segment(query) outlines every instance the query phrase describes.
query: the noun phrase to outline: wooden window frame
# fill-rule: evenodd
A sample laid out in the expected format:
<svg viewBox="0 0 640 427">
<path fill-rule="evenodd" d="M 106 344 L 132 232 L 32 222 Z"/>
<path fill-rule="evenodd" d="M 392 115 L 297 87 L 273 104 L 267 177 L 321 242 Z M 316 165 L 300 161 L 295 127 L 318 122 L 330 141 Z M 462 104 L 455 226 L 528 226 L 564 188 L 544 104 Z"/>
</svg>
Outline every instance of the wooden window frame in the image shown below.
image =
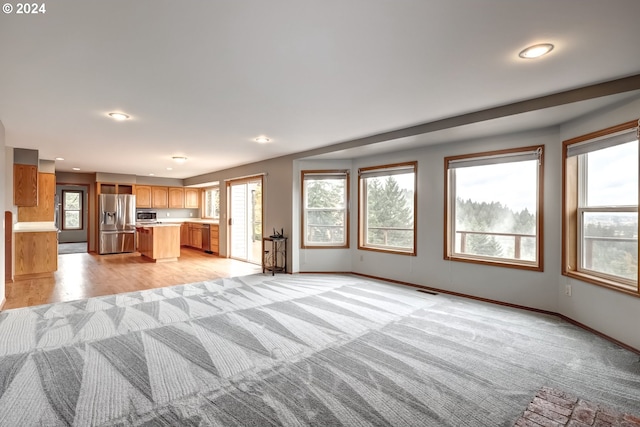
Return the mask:
<svg viewBox="0 0 640 427">
<path fill-rule="evenodd" d="M 412 256 L 417 256 L 418 212 L 417 200 L 418 200 L 418 161 L 412 161 L 410 162 L 405 162 L 375 166 L 359 168 L 358 175 L 358 249 L 363 250 L 393 254 Z M 413 169 L 414 177 L 413 212 L 413 231 L 412 248 L 409 250 L 403 250 L 396 247 L 370 246 L 365 245 L 366 228 L 365 207 L 364 181 L 362 177 L 363 173 L 379 170 L 402 168 L 404 167 Z"/>
<path fill-rule="evenodd" d="M 220 218 L 220 201 L 221 191 L 220 186 L 211 186 L 213 187 L 208 187 L 203 189 L 202 194 L 202 217 L 206 219 L 210 219 L 219 220 Z M 213 216 L 209 216 L 206 214 L 207 210 L 206 197 L 206 192 L 211 190 L 217 190 L 218 192 L 218 199 L 219 203 L 218 208 L 218 215 L 217 217 Z"/>
<path fill-rule="evenodd" d="M 62 190 L 61 217 L 61 227 L 63 231 L 75 231 L 84 230 L 84 224 L 83 211 L 84 207 L 83 192 L 82 190 Z M 71 209 L 66 209 L 65 205 L 66 195 L 68 193 L 77 193 L 79 196 L 80 208 L 79 210 Z M 68 211 L 75 211 L 79 212 L 79 227 L 75 228 L 70 228 L 66 227 L 65 214 Z"/>
<path fill-rule="evenodd" d="M 350 174 L 348 170 L 303 170 L 301 173 L 301 186 L 300 190 L 301 198 L 301 237 L 300 241 L 301 245 L 301 249 L 345 249 L 350 247 Z M 319 175 L 341 177 L 345 178 L 345 205 L 344 209 L 345 223 L 344 230 L 345 236 L 345 240 L 344 244 L 306 244 L 306 224 L 305 220 L 306 216 L 305 195 L 305 175 Z"/>
<path fill-rule="evenodd" d="M 564 141 L 563 140 L 562 153 L 563 166 L 562 174 L 562 275 L 585 282 L 603 287 L 640 298 L 640 280 L 636 279 L 635 290 L 625 280 L 616 280 L 608 276 L 602 276 L 578 269 L 578 258 L 580 254 L 579 243 L 580 235 L 579 228 L 581 224 L 579 217 L 579 156 L 568 157 L 568 151 L 570 146 L 616 133 L 630 130 L 636 128 L 636 136 L 639 132 L 640 120 L 634 120 Z"/>
<path fill-rule="evenodd" d="M 464 262 L 484 265 L 543 272 L 544 268 L 544 178 L 544 145 L 531 146 L 483 152 L 444 157 L 444 246 L 443 251 L 445 260 Z M 452 202 L 450 191 L 452 186 L 450 182 L 450 162 L 476 158 L 508 156 L 533 151 L 539 152 L 539 165 L 537 181 L 537 193 L 536 216 L 537 223 L 536 232 L 536 261 L 519 261 L 509 258 L 502 258 L 477 255 L 462 255 L 454 252 L 454 242 L 452 234 L 454 222 Z"/>
</svg>

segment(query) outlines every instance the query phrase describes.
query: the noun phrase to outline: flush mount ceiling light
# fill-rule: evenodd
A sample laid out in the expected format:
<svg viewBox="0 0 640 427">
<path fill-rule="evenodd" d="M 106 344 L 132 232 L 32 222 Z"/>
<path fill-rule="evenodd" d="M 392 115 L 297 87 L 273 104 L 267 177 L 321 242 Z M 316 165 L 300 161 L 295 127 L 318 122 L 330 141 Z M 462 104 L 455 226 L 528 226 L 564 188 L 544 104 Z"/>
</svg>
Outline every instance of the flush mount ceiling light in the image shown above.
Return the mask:
<svg viewBox="0 0 640 427">
<path fill-rule="evenodd" d="M 80 171 L 81 169 L 77 167 L 73 167 L 72 170 L 76 171 Z"/>
<path fill-rule="evenodd" d="M 255 137 L 255 141 L 259 143 L 266 143 L 270 142 L 270 139 L 268 137 L 264 136 L 260 136 L 256 138 Z"/>
<path fill-rule="evenodd" d="M 107 114 L 112 118 L 117 121 L 122 121 L 130 119 L 130 116 L 124 113 L 116 112 L 112 112 Z"/>
<path fill-rule="evenodd" d="M 184 163 L 187 159 L 186 157 L 182 156 L 173 156 L 172 159 L 173 160 L 178 163 Z"/>
<path fill-rule="evenodd" d="M 64 161 L 64 158 L 60 157 L 56 157 L 55 160 L 58 161 Z"/>
<path fill-rule="evenodd" d="M 542 44 L 538 44 L 530 46 L 526 48 L 519 53 L 519 57 L 526 59 L 533 59 L 538 58 L 545 55 L 554 49 L 554 45 L 549 43 L 544 43 Z"/>
</svg>

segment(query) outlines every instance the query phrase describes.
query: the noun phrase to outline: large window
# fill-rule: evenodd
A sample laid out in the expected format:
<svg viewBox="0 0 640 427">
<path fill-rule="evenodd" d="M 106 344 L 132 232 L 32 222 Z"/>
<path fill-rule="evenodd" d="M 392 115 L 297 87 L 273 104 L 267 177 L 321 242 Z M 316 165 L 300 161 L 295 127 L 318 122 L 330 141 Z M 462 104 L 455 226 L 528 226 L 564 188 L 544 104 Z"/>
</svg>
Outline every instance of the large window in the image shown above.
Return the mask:
<svg viewBox="0 0 640 427">
<path fill-rule="evenodd" d="M 82 191 L 77 191 L 63 190 L 62 217 L 63 218 L 62 225 L 63 230 L 79 230 L 83 229 L 82 212 Z"/>
<path fill-rule="evenodd" d="M 219 219 L 220 213 L 220 192 L 219 187 L 212 187 L 204 190 L 203 194 L 204 204 L 203 214 L 205 218 L 215 219 Z"/>
<path fill-rule="evenodd" d="M 563 231 L 564 239 L 563 262 L 563 274 L 601 285 L 636 294 L 638 290 L 638 182 L 639 174 L 637 122 L 633 121 L 564 142 L 564 214 Z"/>
<path fill-rule="evenodd" d="M 302 205 L 303 209 L 302 220 L 302 248 L 308 248 L 349 247 L 348 240 L 349 229 L 348 225 L 349 175 L 347 171 L 302 171 Z"/>
<path fill-rule="evenodd" d="M 543 267 L 541 250 L 542 244 L 542 223 L 541 206 L 543 198 L 543 145 L 522 148 L 449 157 L 445 158 L 446 177 L 445 181 L 446 209 L 445 242 L 445 259 L 496 265 L 542 271 Z"/>
<path fill-rule="evenodd" d="M 417 162 L 411 162 L 389 165 L 363 168 L 359 169 L 359 216 L 359 249 L 363 249 L 411 255 L 416 255 L 416 232 L 415 219 L 417 207 L 416 181 L 417 173 Z"/>
</svg>

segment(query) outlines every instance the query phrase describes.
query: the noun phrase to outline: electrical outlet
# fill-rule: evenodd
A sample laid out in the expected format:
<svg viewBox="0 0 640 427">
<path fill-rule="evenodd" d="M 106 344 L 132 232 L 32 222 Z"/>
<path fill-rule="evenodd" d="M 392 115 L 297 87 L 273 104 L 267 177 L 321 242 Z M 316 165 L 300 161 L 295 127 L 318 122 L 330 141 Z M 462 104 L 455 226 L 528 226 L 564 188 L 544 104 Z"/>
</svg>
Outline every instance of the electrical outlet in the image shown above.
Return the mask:
<svg viewBox="0 0 640 427">
<path fill-rule="evenodd" d="M 168 211 L 166 214 L 167 217 L 170 217 L 170 213 Z"/>
<path fill-rule="evenodd" d="M 190 216 L 191 217 L 193 217 L 193 213 L 191 211 Z"/>
<path fill-rule="evenodd" d="M 565 287 L 565 295 L 571 297 L 572 293 L 572 286 L 570 284 L 566 284 Z"/>
</svg>

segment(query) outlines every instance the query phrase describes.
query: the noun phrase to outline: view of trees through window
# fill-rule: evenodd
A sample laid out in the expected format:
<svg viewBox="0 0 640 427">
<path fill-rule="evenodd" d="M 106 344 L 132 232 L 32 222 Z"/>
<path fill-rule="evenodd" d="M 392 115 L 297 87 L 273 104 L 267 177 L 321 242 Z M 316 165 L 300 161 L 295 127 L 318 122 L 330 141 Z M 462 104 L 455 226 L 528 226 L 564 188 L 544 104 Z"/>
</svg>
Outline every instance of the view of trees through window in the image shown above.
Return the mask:
<svg viewBox="0 0 640 427">
<path fill-rule="evenodd" d="M 219 218 L 220 200 L 219 201 L 220 192 L 218 187 L 213 188 L 209 188 L 204 191 L 204 202 L 205 218 Z"/>
<path fill-rule="evenodd" d="M 69 230 L 82 229 L 81 210 L 82 212 L 82 192 L 76 191 L 63 191 L 63 229 Z"/>
<path fill-rule="evenodd" d="M 451 183 L 450 196 L 453 201 L 453 231 L 450 236 L 454 254 L 475 256 L 536 263 L 538 254 L 537 241 L 538 170 L 540 161 L 536 160 L 523 160 L 456 167 L 449 170 Z"/>
<path fill-rule="evenodd" d="M 367 246 L 397 249 L 404 251 L 414 251 L 414 210 L 415 172 L 413 167 L 406 169 L 400 173 L 396 172 L 386 175 L 382 172 L 373 176 L 364 176 L 362 189 L 365 195 L 364 216 L 366 227 L 364 231 L 364 245 Z"/>
<path fill-rule="evenodd" d="M 304 245 L 346 246 L 347 196 L 347 175 L 343 174 L 339 176 L 324 175 L 310 175 L 303 179 L 304 209 Z"/>
<path fill-rule="evenodd" d="M 637 281 L 638 255 L 638 217 L 637 213 L 638 195 L 638 141 L 633 141 L 581 154 L 579 160 L 579 170 L 583 169 L 581 187 L 585 189 L 580 194 L 579 210 L 582 218 L 581 249 L 581 269 L 614 276 L 633 281 Z"/>
</svg>

